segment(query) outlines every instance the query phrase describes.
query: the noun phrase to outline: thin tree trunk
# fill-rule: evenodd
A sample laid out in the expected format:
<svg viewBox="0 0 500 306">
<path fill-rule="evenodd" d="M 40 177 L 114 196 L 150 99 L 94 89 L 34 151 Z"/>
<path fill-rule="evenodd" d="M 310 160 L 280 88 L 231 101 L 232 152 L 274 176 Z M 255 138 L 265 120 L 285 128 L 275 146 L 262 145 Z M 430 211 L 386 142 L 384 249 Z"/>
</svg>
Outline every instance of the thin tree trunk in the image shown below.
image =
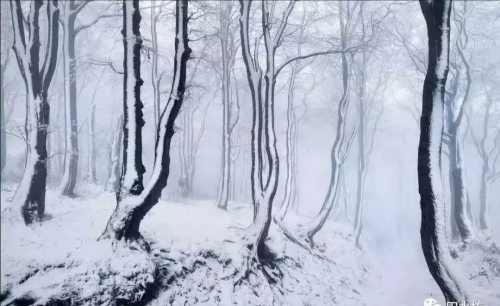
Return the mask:
<svg viewBox="0 0 500 306">
<path fill-rule="evenodd" d="M 7 67 L 9 63 L 10 55 L 10 49 L 6 50 L 5 58 L 4 62 L 0 64 L 0 101 L 1 107 L 0 111 L 1 121 L 1 137 L 0 135 L 1 141 L 1 171 L 3 172 L 4 168 L 6 164 L 7 160 L 6 153 L 7 155 L 6 128 L 6 121 L 4 105 L 5 103 L 5 72 Z"/>
<path fill-rule="evenodd" d="M 349 89 L 350 75 L 346 52 L 341 54 L 342 62 L 343 94 L 339 103 L 338 110 L 338 115 L 335 140 L 331 152 L 331 173 L 329 186 L 321 209 L 317 215 L 304 229 L 304 233 L 311 246 L 314 246 L 314 235 L 322 229 L 331 211 L 334 206 L 335 200 L 338 195 L 338 190 L 339 172 L 350 150 L 353 137 L 348 140 L 345 148 L 343 148 L 347 139 L 345 134 L 347 112 L 350 102 Z M 343 2 L 339 2 L 339 9 L 342 49 L 346 51 L 347 45 L 347 38 L 346 27 L 344 19 L 344 13 Z"/>
<path fill-rule="evenodd" d="M 95 132 L 95 112 L 96 106 L 93 102 L 90 107 L 90 111 L 88 125 L 88 133 L 89 151 L 87 175 L 87 183 L 92 184 L 96 184 L 96 155 Z"/>
<path fill-rule="evenodd" d="M 66 144 L 64 173 L 59 188 L 62 195 L 72 197 L 76 196 L 75 189 L 77 181 L 79 158 L 78 135 L 77 108 L 76 65 L 75 50 L 75 16 L 71 13 L 70 3 L 64 6 L 63 36 L 64 60 L 64 74 L 66 113 L 66 127 L 65 131 L 66 135 Z"/>
<path fill-rule="evenodd" d="M 444 193 L 441 174 L 441 164 L 442 142 L 444 123 L 444 93 L 448 72 L 450 40 L 450 22 L 451 0 L 437 1 L 427 1 L 421 0 L 420 4 L 422 12 L 426 21 L 428 36 L 428 66 L 423 88 L 423 92 L 420 141 L 418 151 L 418 175 L 421 211 L 421 240 L 423 253 L 430 272 L 443 293 L 447 302 L 454 302 L 471 301 L 466 291 L 465 281 L 455 267 L 449 252 L 446 234 L 446 225 Z"/>
</svg>

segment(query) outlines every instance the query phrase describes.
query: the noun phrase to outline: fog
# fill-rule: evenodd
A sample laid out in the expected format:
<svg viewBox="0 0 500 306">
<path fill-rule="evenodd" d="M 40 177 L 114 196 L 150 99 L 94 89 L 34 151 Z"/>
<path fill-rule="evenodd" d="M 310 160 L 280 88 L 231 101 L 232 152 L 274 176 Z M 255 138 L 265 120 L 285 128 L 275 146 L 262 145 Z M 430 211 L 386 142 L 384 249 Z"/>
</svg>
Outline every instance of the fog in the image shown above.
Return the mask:
<svg viewBox="0 0 500 306">
<path fill-rule="evenodd" d="M 445 302 L 425 264 L 421 242 L 421 203 L 417 163 L 421 130 L 422 92 L 428 67 L 428 29 L 418 1 L 268 1 L 266 6 L 255 0 L 249 9 L 249 38 L 252 61 L 262 68 L 262 97 L 253 97 L 242 45 L 243 2 L 229 1 L 189 1 L 187 28 L 191 53 L 187 62 L 186 88 L 170 145 L 162 148 L 169 152 L 168 180 L 157 206 L 177 205 L 186 206 L 208 205 L 216 211 L 223 205 L 224 148 L 229 147 L 228 213 L 239 212 L 251 221 L 252 209 L 241 213 L 236 207 L 258 207 L 261 202 L 252 196 L 252 150 L 260 154 L 252 144 L 253 101 L 270 103 L 273 114 L 263 113 L 264 127 L 273 116 L 278 169 L 273 173 L 272 139 L 267 153 L 265 142 L 271 133 L 263 136 L 263 173 L 278 184 L 269 202 L 274 215 L 286 201 L 290 201 L 285 228 L 300 235 L 300 229 L 323 210 L 326 195 L 332 182 L 332 150 L 338 133 L 343 132 L 339 162 L 335 202 L 326 224 L 346 228 L 350 249 L 345 254 L 373 257 L 373 274 L 389 273 L 387 266 L 376 264 L 392 252 L 418 258 L 421 272 L 443 306 Z M 138 100 L 143 102 L 142 152 L 138 151 L 145 167 L 144 186 L 154 186 L 155 144 L 162 131 L 157 130 L 158 109 L 167 115 L 174 102 L 175 78 L 181 66 L 174 67 L 176 57 L 175 38 L 182 44 L 181 34 L 176 33 L 176 7 L 181 1 L 138 1 L 140 16 L 140 68 L 125 66 L 123 5 L 126 1 L 44 1 L 40 11 L 40 67 L 49 51 L 47 3 L 58 6 L 60 21 L 55 69 L 47 94 L 50 116 L 47 132 L 47 174 L 45 207 L 52 219 L 36 219 L 35 224 L 58 222 L 65 227 L 65 213 L 58 213 L 58 207 L 76 205 L 106 206 L 107 220 L 117 204 L 116 191 L 124 199 L 140 195 L 123 193 L 124 187 L 109 187 L 113 169 L 113 142 L 126 126 L 118 123 L 124 115 L 124 105 L 137 108 Z M 458 267 L 474 265 L 473 260 L 485 260 L 474 245 L 495 249 L 492 259 L 499 265 L 485 274 L 492 279 L 487 286 L 466 269 L 456 268 L 479 287 L 488 290 L 499 284 L 500 204 L 500 63 L 498 53 L 500 38 L 500 4 L 494 1 L 452 1 L 450 20 L 450 68 L 444 96 L 444 130 L 441 166 L 447 238 L 451 250 L 460 250 Z M 12 225 L 3 219 L 10 206 L 16 215 L 23 204 L 21 183 L 30 165 L 27 152 L 36 153 L 30 119 L 39 110 L 31 108 L 19 58 L 13 45 L 15 34 L 11 8 L 19 1 L 1 2 L 2 98 L 2 257 L 6 256 L 28 244 L 4 235 Z M 273 58 L 275 69 L 295 56 L 322 53 L 286 64 L 275 78 L 273 99 L 268 100 L 264 88 L 272 83 L 264 78 L 270 57 L 262 22 L 265 6 L 269 9 L 270 36 L 279 37 L 280 26 L 286 26 Z M 457 200 L 451 168 L 450 128 L 456 120 L 459 155 L 456 168 L 463 172 L 461 189 L 468 199 Z M 75 16 L 75 60 L 71 61 L 65 46 L 69 11 L 77 9 L 83 7 Z M 76 116 L 78 163 L 72 168 L 68 165 L 72 151 L 70 113 Z M 124 70 L 131 80 L 140 70 L 140 98 L 132 92 L 125 96 Z M 122 167 L 124 152 L 133 140 L 130 134 L 118 149 L 118 169 L 122 179 L 128 170 Z M 468 219 L 474 234 L 466 240 L 451 229 Z M 292 305 L 284 293 L 271 302 L 258 300 L 254 305 Z M 2 276 L 2 283 L 17 289 L 16 277 L 25 272 L 13 269 L 10 276 Z M 383 305 L 371 295 L 374 287 L 367 286 L 360 299 L 371 305 Z M 75 185 L 70 192 L 63 185 L 65 170 L 76 174 Z M 360 163 L 367 165 L 360 207 L 359 195 Z M 323 233 L 316 244 L 335 249 L 334 240 Z M 26 17 L 35 7 L 28 1 L 20 1 L 19 12 Z M 2 295 L 13 301 L 24 292 L 2 288 Z M 230 144 L 224 143 L 224 116 L 229 116 Z M 70 105 L 70 80 L 76 84 L 76 108 Z M 387 289 L 387 299 L 400 299 L 404 290 Z M 452 213 L 458 206 L 471 211 L 466 217 L 457 217 Z M 495 295 L 470 294 L 468 300 L 487 300 Z M 335 301 L 310 299 L 311 304 L 343 305 Z M 23 34 L 31 40 L 30 19 L 25 19 Z M 198 220 L 196 216 L 180 214 L 174 218 Z M 76 64 L 73 73 L 64 71 L 69 62 Z M 150 214 L 162 218 L 160 208 L 154 207 Z M 232 302 L 244 304 L 249 302 L 235 295 Z M 417 288 L 423 284 L 410 278 L 405 280 Z M 343 102 L 347 105 L 345 117 L 339 119 Z M 128 116 L 127 134 L 136 120 Z M 235 60 L 223 58 L 224 46 Z M 311 235 L 311 254 L 324 252 L 313 246 Z M 110 226 L 95 222 L 99 232 Z M 360 162 L 361 150 L 366 153 L 366 161 Z M 486 212 L 482 212 L 482 194 L 485 198 Z M 263 295 L 265 290 L 248 281 Z M 272 222 L 272 232 L 282 225 Z M 290 15 L 286 16 L 290 3 L 294 4 Z M 227 305 L 230 300 L 223 298 L 220 305 Z M 33 233 L 39 230 L 33 225 L 28 225 Z M 490 222 L 482 225 L 482 216 Z M 203 218 L 220 218 L 206 214 Z M 204 305 L 217 305 L 211 300 Z M 292 188 L 291 199 L 286 196 Z"/>
</svg>

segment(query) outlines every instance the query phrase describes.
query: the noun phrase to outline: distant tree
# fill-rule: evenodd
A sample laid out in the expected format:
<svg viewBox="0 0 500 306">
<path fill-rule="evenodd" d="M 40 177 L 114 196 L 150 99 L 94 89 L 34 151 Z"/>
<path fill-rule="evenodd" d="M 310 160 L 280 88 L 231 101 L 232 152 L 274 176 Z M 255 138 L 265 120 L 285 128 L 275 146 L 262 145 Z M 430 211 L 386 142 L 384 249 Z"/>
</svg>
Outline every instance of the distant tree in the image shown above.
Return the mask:
<svg viewBox="0 0 500 306">
<path fill-rule="evenodd" d="M 27 162 L 20 186 L 15 195 L 14 203 L 19 204 L 22 217 L 26 225 L 30 224 L 37 220 L 41 221 L 45 211 L 45 195 L 47 176 L 47 138 L 49 123 L 49 114 L 50 108 L 48 98 L 49 89 L 57 62 L 59 36 L 59 25 L 58 21 L 59 15 L 58 0 L 45 1 L 47 16 L 47 33 L 42 34 L 46 38 L 45 55 L 41 54 L 40 45 L 41 47 L 39 17 L 44 1 L 34 1 L 30 3 L 30 13 L 28 17 L 24 16 L 20 0 L 10 0 L 10 5 L 14 38 L 14 44 L 13 48 L 22 77 L 26 86 L 27 100 L 27 115 L 28 119 L 27 134 L 29 146 Z"/>
</svg>

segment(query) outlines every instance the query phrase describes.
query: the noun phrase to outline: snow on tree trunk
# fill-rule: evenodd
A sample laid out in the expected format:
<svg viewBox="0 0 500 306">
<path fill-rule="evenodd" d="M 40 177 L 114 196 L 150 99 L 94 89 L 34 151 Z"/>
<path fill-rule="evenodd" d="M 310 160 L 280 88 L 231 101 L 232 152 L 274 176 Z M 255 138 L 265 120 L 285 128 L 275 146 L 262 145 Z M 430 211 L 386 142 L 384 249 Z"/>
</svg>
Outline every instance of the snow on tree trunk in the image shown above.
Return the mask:
<svg viewBox="0 0 500 306">
<path fill-rule="evenodd" d="M 118 198 L 118 203 L 108 222 L 105 230 L 100 239 L 109 238 L 114 241 L 137 242 L 139 247 L 149 251 L 149 246 L 142 237 L 139 231 L 141 221 L 154 205 L 158 202 L 162 191 L 167 183 L 169 172 L 171 140 L 174 134 L 174 123 L 183 101 L 186 82 L 186 65 L 191 51 L 188 45 L 188 0 L 176 0 L 176 29 L 174 66 L 171 93 L 160 118 L 156 136 L 155 151 L 155 159 L 151 178 L 141 194 L 137 195 L 130 193 L 124 197 Z M 130 17 L 135 14 L 134 22 L 136 22 L 135 26 L 138 32 L 140 18 L 138 18 L 139 10 L 139 0 L 132 1 L 124 0 L 125 13 L 124 22 L 132 21 Z M 141 61 L 136 61 L 138 70 Z M 124 150 L 130 149 L 129 146 L 125 146 Z M 123 170 L 122 176 L 128 174 Z M 126 132 L 126 123 L 124 128 Z"/>
<path fill-rule="evenodd" d="M 481 174 L 480 196 L 479 219 L 479 228 L 487 238 L 491 236 L 490 229 L 489 215 L 488 194 L 488 182 L 487 178 L 489 171 L 489 160 L 488 156 L 483 156 L 483 164 Z"/>
<path fill-rule="evenodd" d="M 111 161 L 110 173 L 108 181 L 106 185 L 106 191 L 111 191 L 118 192 L 119 188 L 120 168 L 120 155 L 121 151 L 120 150 L 122 142 L 123 132 L 123 117 L 120 117 L 117 123 L 117 127 L 112 137 Z"/>
<path fill-rule="evenodd" d="M 294 150 L 295 152 L 294 143 L 294 133 L 296 122 L 294 106 L 294 97 L 295 81 L 298 61 L 292 69 L 288 91 L 287 119 L 286 142 L 286 161 L 287 167 L 284 196 L 281 207 L 274 217 L 276 222 L 282 222 L 288 210 L 294 199 L 294 187 L 293 183 L 294 175 Z"/>
<path fill-rule="evenodd" d="M 152 57 L 151 78 L 152 86 L 153 84 L 154 118 L 155 130 L 157 130 L 159 120 L 160 116 L 160 84 L 161 76 L 158 75 L 158 48 L 157 25 L 159 15 L 157 15 L 155 11 L 156 7 L 155 0 L 151 0 L 151 24 L 152 46 Z"/>
<path fill-rule="evenodd" d="M 26 41 L 24 18 L 20 1 L 10 0 L 11 12 L 14 35 L 14 50 L 20 71 L 27 89 L 27 101 L 28 105 L 27 128 L 29 143 L 26 167 L 21 183 L 15 195 L 14 204 L 10 209 L 20 209 L 21 215 L 26 225 L 42 220 L 45 212 L 45 193 L 47 177 L 47 149 L 46 145 L 49 122 L 49 113 L 50 109 L 47 98 L 50 84 L 54 73 L 57 60 L 59 22 L 58 24 L 59 12 L 57 5 L 57 0 L 48 1 L 46 6 L 47 18 L 47 32 L 44 36 L 47 44 L 45 49 L 46 55 L 42 57 L 40 53 L 40 33 L 39 21 L 40 9 L 43 3 L 38 1 L 30 3 L 30 14 L 27 21 L 29 26 L 26 30 L 28 37 Z M 17 212 L 13 212 L 15 219 L 19 216 Z M 45 58 L 42 64 L 40 58 Z"/>
<path fill-rule="evenodd" d="M 78 134 L 77 109 L 76 67 L 75 48 L 75 20 L 76 16 L 72 14 L 71 5 L 65 5 L 64 9 L 62 25 L 63 25 L 63 36 L 64 76 L 65 98 L 65 130 L 66 146 L 64 164 L 64 173 L 59 188 L 61 194 L 67 196 L 74 197 L 77 180 L 79 157 Z"/>
<path fill-rule="evenodd" d="M 321 230 L 334 206 L 338 195 L 339 175 L 340 169 L 343 165 L 345 159 L 350 151 L 354 134 L 349 138 L 346 137 L 347 113 L 350 102 L 349 88 L 350 78 L 350 73 L 347 55 L 344 51 L 341 55 L 342 61 L 343 95 L 340 100 L 338 108 L 338 115 L 335 140 L 331 152 L 331 173 L 329 185 L 322 207 L 317 215 L 308 225 L 304 227 L 303 232 L 311 246 L 314 246 L 314 235 Z M 341 33 L 341 42 L 343 50 L 347 49 L 347 37 L 346 28 L 344 20 L 344 14 L 343 3 L 339 1 L 339 17 Z"/>
<path fill-rule="evenodd" d="M 427 72 L 424 82 L 423 92 L 420 141 L 418 151 L 418 175 L 421 210 L 421 241 L 423 253 L 430 272 L 443 293 L 447 302 L 460 302 L 472 300 L 468 293 L 467 281 L 456 268 L 449 252 L 446 234 L 446 219 L 444 210 L 445 206 L 444 191 L 441 174 L 441 164 L 442 142 L 444 123 L 444 93 L 448 72 L 450 40 L 450 22 L 451 0 L 442 1 L 420 1 L 421 10 L 426 21 L 428 36 L 428 65 Z"/>
<path fill-rule="evenodd" d="M 228 2 L 220 2 L 220 9 L 220 30 L 221 34 L 220 36 L 222 63 L 222 103 L 223 109 L 222 132 L 222 165 L 221 178 L 219 190 L 217 197 L 217 204 L 219 208 L 226 210 L 229 199 L 231 175 L 230 146 L 231 146 L 230 129 L 231 94 L 230 73 L 231 75 L 229 59 L 230 55 L 228 50 L 229 46 L 230 14 L 230 7 Z"/>
<path fill-rule="evenodd" d="M 88 154 L 88 160 L 87 167 L 88 165 L 87 174 L 87 183 L 92 184 L 96 184 L 96 158 L 95 135 L 95 112 L 96 106 L 93 102 L 90 107 L 88 125 L 88 141 L 89 145 Z"/>
<path fill-rule="evenodd" d="M 7 145 L 6 140 L 6 127 L 4 107 L 5 91 L 5 81 L 4 83 L 5 70 L 8 64 L 9 50 L 6 50 L 6 60 L 0 64 L 0 103 L 1 107 L 0 111 L 1 121 L 1 136 L 0 134 L 1 142 L 1 169 L 2 173 L 6 163 L 6 149 Z"/>
<path fill-rule="evenodd" d="M 140 88 L 143 83 L 140 73 L 140 54 L 142 46 L 142 40 L 140 30 L 140 25 L 141 17 L 139 9 L 139 2 L 135 0 L 133 1 L 123 1 L 123 27 L 122 31 L 124 50 L 124 75 L 123 92 L 124 119 L 122 173 L 118 198 L 125 197 L 129 195 L 139 195 L 143 189 L 143 176 L 145 169 L 142 160 L 142 128 L 144 124 L 142 109 L 143 105 L 140 98 Z"/>
</svg>

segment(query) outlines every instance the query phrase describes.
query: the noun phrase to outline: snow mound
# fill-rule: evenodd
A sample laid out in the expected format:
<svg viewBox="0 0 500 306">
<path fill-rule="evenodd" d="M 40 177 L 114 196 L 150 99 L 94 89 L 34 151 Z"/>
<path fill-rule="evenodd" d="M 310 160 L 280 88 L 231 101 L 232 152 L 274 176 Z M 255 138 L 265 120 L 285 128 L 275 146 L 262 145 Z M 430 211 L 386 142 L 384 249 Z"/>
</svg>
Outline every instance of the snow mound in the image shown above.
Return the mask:
<svg viewBox="0 0 500 306">
<path fill-rule="evenodd" d="M 362 297 L 364 283 L 371 268 L 368 258 L 355 248 L 348 235 L 350 228 L 328 223 L 318 235 L 316 243 L 325 245 L 324 254 L 329 260 L 316 258 L 300 247 L 290 242 L 273 225 L 267 243 L 276 256 L 275 264 L 282 273 L 281 283 L 270 285 L 263 275 L 251 275 L 248 281 L 235 286 L 237 273 L 245 264 L 246 249 L 239 239 L 238 228 L 250 225 L 252 208 L 248 205 L 235 205 L 227 212 L 216 208 L 211 201 L 192 201 L 188 203 L 159 202 L 142 222 L 141 231 L 151 244 L 152 250 L 150 254 L 121 245 L 112 246 L 109 240 L 97 241 L 115 205 L 115 196 L 108 192 L 88 199 L 78 198 L 72 199 L 62 198 L 50 190 L 47 194 L 47 212 L 52 216 L 44 222 L 27 227 L 22 224 L 14 224 L 2 219 L 1 304 L 6 305 L 10 303 L 29 305 L 174 305 L 366 305 Z M 9 204 L 2 202 L 2 209 Z"/>
</svg>

